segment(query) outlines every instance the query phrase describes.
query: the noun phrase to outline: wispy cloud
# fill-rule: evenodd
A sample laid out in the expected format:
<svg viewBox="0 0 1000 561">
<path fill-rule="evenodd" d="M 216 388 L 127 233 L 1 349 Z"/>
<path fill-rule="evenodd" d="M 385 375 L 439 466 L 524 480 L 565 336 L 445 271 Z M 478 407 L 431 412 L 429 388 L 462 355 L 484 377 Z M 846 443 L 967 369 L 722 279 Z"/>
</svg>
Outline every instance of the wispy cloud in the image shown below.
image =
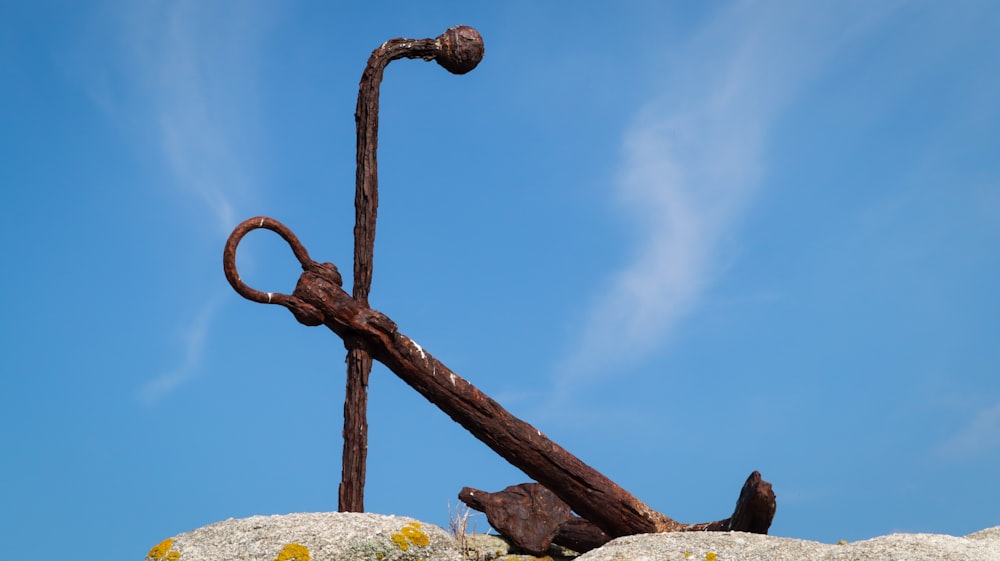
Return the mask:
<svg viewBox="0 0 1000 561">
<path fill-rule="evenodd" d="M 628 264 L 612 275 L 594 301 L 557 374 L 557 395 L 603 371 L 626 369 L 666 342 L 684 316 L 694 311 L 715 279 L 724 272 L 726 245 L 749 206 L 766 167 L 768 133 L 801 84 L 842 44 L 880 19 L 871 10 L 821 9 L 817 6 L 751 2 L 734 4 L 706 26 L 688 46 L 669 45 L 685 55 L 657 68 L 670 78 L 637 113 L 623 136 L 620 175 L 614 186 L 615 195 L 635 226 L 635 239 Z"/>
<path fill-rule="evenodd" d="M 196 375 L 200 367 L 209 330 L 216 308 L 215 304 L 209 304 L 203 308 L 193 320 L 183 328 L 179 343 L 182 349 L 180 362 L 169 370 L 142 385 L 137 392 L 138 399 L 147 405 L 154 404 Z"/>
<path fill-rule="evenodd" d="M 202 2 L 195 0 L 177 0 L 169 2 L 133 2 L 121 7 L 123 44 L 128 44 L 130 91 L 138 95 L 126 106 L 133 112 L 142 132 L 135 138 L 140 150 L 162 162 L 162 166 L 151 171 L 152 183 L 166 186 L 183 203 L 210 217 L 207 221 L 221 237 L 227 235 L 237 222 L 239 202 L 253 195 L 253 179 L 260 170 L 259 150 L 255 150 L 253 138 L 261 138 L 255 119 L 259 102 L 254 92 L 260 91 L 255 65 L 267 18 L 255 5 L 236 2 Z M 190 324 L 183 327 L 181 362 L 143 385 L 138 391 L 139 400 L 152 404 L 193 378 L 199 371 L 214 312 L 213 296 L 205 295 L 206 303 Z M 212 237 L 203 243 L 219 244 L 219 239 Z"/>
<path fill-rule="evenodd" d="M 128 19 L 129 42 L 134 48 L 134 74 L 143 87 L 148 105 L 142 110 L 150 118 L 153 131 L 151 150 L 160 154 L 171 176 L 168 181 L 180 196 L 192 198 L 210 212 L 219 231 L 227 234 L 236 222 L 235 201 L 247 196 L 252 189 L 256 158 L 250 139 L 259 136 L 253 133 L 257 86 L 253 63 L 264 17 L 243 3 L 208 3 L 186 0 L 173 2 L 137 4 Z"/>
<path fill-rule="evenodd" d="M 1000 448 L 1000 401 L 991 406 L 985 407 L 976 414 L 968 424 L 937 448 L 938 455 L 954 459 L 967 459 L 973 456 Z"/>
</svg>

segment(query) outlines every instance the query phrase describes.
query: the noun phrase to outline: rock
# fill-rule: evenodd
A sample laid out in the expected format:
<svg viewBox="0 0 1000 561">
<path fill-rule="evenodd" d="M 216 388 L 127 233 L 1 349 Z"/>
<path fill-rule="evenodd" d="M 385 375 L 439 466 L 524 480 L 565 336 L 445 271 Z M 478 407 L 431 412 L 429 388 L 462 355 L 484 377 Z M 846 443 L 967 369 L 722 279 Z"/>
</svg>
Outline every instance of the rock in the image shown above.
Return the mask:
<svg viewBox="0 0 1000 561">
<path fill-rule="evenodd" d="M 580 554 L 558 545 L 552 544 L 544 556 L 535 556 L 521 550 L 504 537 L 491 534 L 468 534 L 463 541 L 466 561 L 569 561 L 576 558 Z"/>
<path fill-rule="evenodd" d="M 477 561 L 491 561 L 507 555 L 511 552 L 511 546 L 509 542 L 500 536 L 489 534 L 468 534 L 465 538 L 465 544 L 466 556 Z"/>
<path fill-rule="evenodd" d="M 444 529 L 409 518 L 362 513 L 300 513 L 280 516 L 260 516 L 222 521 L 168 539 L 155 546 L 146 557 L 147 561 L 415 561 L 465 561 L 455 542 Z"/>
<path fill-rule="evenodd" d="M 154 547 L 146 557 L 146 561 L 417 561 L 530 561 L 538 559 L 570 559 L 573 552 L 550 550 L 547 557 L 538 558 L 519 553 L 505 540 L 497 536 L 468 535 L 461 545 L 444 529 L 406 517 L 353 513 L 312 513 L 230 519 L 169 538 Z M 689 532 L 650 534 L 622 537 L 576 558 L 576 561 L 1000 561 L 1000 530 L 999 526 L 977 532 L 962 538 L 936 534 L 894 534 L 842 545 L 738 532 Z"/>
<path fill-rule="evenodd" d="M 810 541 L 738 532 L 703 532 L 648 534 L 622 537 L 577 558 L 577 561 L 858 561 L 1000 561 L 1000 527 L 977 532 L 963 538 L 936 534 L 894 534 L 842 545 L 833 545 Z"/>
</svg>

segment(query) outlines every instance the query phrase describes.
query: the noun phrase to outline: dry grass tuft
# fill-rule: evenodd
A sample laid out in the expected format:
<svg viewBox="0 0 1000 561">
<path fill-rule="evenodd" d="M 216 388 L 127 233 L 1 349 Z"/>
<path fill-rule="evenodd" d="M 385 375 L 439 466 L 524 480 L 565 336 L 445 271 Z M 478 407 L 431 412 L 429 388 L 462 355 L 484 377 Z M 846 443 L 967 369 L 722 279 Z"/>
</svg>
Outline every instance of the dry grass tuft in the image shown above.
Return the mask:
<svg viewBox="0 0 1000 561">
<path fill-rule="evenodd" d="M 449 531 L 457 543 L 464 556 L 471 561 L 482 561 L 483 555 L 470 545 L 468 537 L 470 533 L 476 533 L 475 522 L 474 520 L 470 529 L 469 518 L 473 518 L 472 509 L 463 504 L 459 504 L 453 509 L 449 502 Z"/>
</svg>

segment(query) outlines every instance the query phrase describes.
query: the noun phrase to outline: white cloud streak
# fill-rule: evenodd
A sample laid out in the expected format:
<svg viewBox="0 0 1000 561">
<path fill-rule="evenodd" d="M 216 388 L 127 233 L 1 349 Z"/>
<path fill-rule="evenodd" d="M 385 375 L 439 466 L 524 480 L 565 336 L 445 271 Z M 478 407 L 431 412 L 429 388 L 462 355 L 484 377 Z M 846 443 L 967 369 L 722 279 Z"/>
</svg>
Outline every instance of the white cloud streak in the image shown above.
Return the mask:
<svg viewBox="0 0 1000 561">
<path fill-rule="evenodd" d="M 202 309 L 192 322 L 184 328 L 180 342 L 183 350 L 181 362 L 168 371 L 147 382 L 140 387 L 137 393 L 138 400 L 147 405 L 154 404 L 175 390 L 184 383 L 195 377 L 200 368 L 206 341 L 209 335 L 209 328 L 215 313 L 215 306 L 211 304 Z"/>
<path fill-rule="evenodd" d="M 556 368 L 556 395 L 563 395 L 582 381 L 635 365 L 656 348 L 665 344 L 682 319 L 696 309 L 708 288 L 723 271 L 727 240 L 732 236 L 753 197 L 766 166 L 768 130 L 799 87 L 841 45 L 882 18 L 871 11 L 804 5 L 751 2 L 735 4 L 715 19 L 682 50 L 685 56 L 660 71 L 673 78 L 639 110 L 623 136 L 623 156 L 614 192 L 638 232 L 629 262 L 612 276 L 594 301 L 565 359 Z"/>
<path fill-rule="evenodd" d="M 129 106 L 137 111 L 143 132 L 137 139 L 140 148 L 162 159 L 167 175 L 160 183 L 168 186 L 182 201 L 190 201 L 210 216 L 209 224 L 223 237 L 237 224 L 237 201 L 246 199 L 252 191 L 252 178 L 258 174 L 259 160 L 250 139 L 262 137 L 255 129 L 253 116 L 258 102 L 254 63 L 266 18 L 249 4 L 232 2 L 208 3 L 191 0 L 177 0 L 169 2 L 137 2 L 118 7 L 125 15 L 123 25 L 126 42 L 130 47 L 129 75 L 136 91 L 142 93 Z M 140 401 L 151 405 L 182 386 L 198 373 L 215 308 L 210 298 L 192 323 L 184 328 L 182 360 L 176 366 L 143 385 L 137 392 Z"/>
<path fill-rule="evenodd" d="M 937 452 L 939 456 L 957 460 L 965 460 L 977 455 L 1000 448 L 1000 401 L 991 406 L 982 408 L 968 424 L 937 448 Z"/>
<path fill-rule="evenodd" d="M 219 231 L 227 234 L 236 223 L 235 201 L 247 196 L 252 186 L 256 157 L 250 148 L 248 139 L 255 137 L 252 116 L 257 103 L 253 60 L 263 18 L 244 5 L 235 3 L 222 6 L 189 0 L 180 0 L 167 3 L 143 4 L 134 9 L 128 23 L 130 42 L 135 48 L 134 73 L 147 92 L 149 107 L 143 110 L 151 116 L 155 143 L 151 148 L 160 153 L 171 176 L 169 182 L 183 197 L 192 197 L 210 212 Z"/>
</svg>

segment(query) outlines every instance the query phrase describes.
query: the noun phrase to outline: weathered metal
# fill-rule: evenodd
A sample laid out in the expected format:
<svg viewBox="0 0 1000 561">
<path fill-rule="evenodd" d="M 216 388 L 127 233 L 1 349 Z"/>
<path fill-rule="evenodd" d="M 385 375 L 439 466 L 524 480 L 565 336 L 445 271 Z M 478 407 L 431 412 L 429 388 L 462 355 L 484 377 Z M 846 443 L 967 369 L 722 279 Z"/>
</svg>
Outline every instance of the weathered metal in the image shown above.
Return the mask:
<svg viewBox="0 0 1000 561">
<path fill-rule="evenodd" d="M 516 546 L 527 553 L 538 556 L 545 555 L 562 525 L 573 518 L 569 505 L 557 497 L 554 493 L 538 483 L 525 483 L 508 487 L 501 491 L 492 493 L 468 487 L 463 488 L 459 494 L 459 499 L 468 506 L 485 514 L 491 527 L 507 538 Z"/>
<path fill-rule="evenodd" d="M 289 309 L 300 323 L 311 326 L 325 325 L 344 340 L 347 347 L 363 349 L 510 463 L 550 490 L 578 514 L 612 537 L 643 533 L 724 528 L 696 525 L 686 526 L 654 510 L 602 474 L 547 438 L 541 431 L 511 414 L 499 404 L 445 366 L 419 345 L 398 331 L 396 324 L 385 315 L 360 304 L 342 289 L 342 280 L 335 264 L 315 262 L 291 231 L 279 222 L 266 217 L 256 217 L 240 223 L 227 240 L 223 257 L 224 272 L 234 290 L 251 301 L 281 305 Z M 236 247 L 247 233 L 258 228 L 273 230 L 289 243 L 303 270 L 294 292 L 290 295 L 260 292 L 242 283 L 236 267 Z"/>
<path fill-rule="evenodd" d="M 535 483 L 526 483 L 508 487 L 502 491 L 493 493 L 466 487 L 459 494 L 459 499 L 468 506 L 485 514 L 491 526 L 526 552 L 541 555 L 554 543 L 582 553 L 607 543 L 612 538 L 588 520 L 571 515 L 570 507 L 549 490 Z M 677 531 L 739 531 L 766 534 L 775 514 L 775 497 L 770 483 L 763 481 L 759 472 L 754 471 L 747 479 L 737 500 L 733 515 L 727 519 L 706 523 L 683 525 Z"/>
<path fill-rule="evenodd" d="M 377 152 L 379 89 L 385 67 L 393 60 L 410 57 L 436 61 L 450 72 L 461 74 L 474 69 L 484 55 L 483 41 L 475 29 L 458 25 L 435 39 L 392 39 L 373 51 L 361 79 L 356 113 L 357 147 L 355 250 L 352 296 L 343 291 L 341 276 L 335 264 L 315 262 L 289 228 L 268 217 L 255 217 L 240 224 L 228 238 L 222 259 L 226 277 L 237 292 L 251 301 L 281 305 L 289 309 L 300 323 L 311 326 L 325 325 L 342 338 L 348 351 L 344 427 L 343 473 L 338 495 L 340 511 L 363 511 L 367 442 L 367 385 L 373 357 L 500 455 L 537 482 L 490 493 L 464 488 L 460 498 L 474 508 L 485 510 L 491 524 L 528 552 L 541 554 L 554 542 L 582 551 L 596 547 L 617 536 L 651 532 L 737 530 L 766 533 L 775 512 L 774 492 L 755 471 L 744 485 L 732 517 L 718 522 L 684 525 L 656 511 L 516 417 L 399 332 L 395 323 L 369 306 L 378 197 Z M 236 250 L 244 235 L 257 228 L 271 229 L 286 240 L 304 270 L 292 295 L 260 292 L 243 283 L 236 268 Z"/>
<path fill-rule="evenodd" d="M 577 552 L 583 553 L 599 547 L 610 541 L 612 539 L 591 522 L 580 517 L 574 516 L 560 526 L 556 535 L 553 539 L 553 543 Z"/>
<path fill-rule="evenodd" d="M 732 517 L 720 521 L 686 526 L 683 531 L 739 531 L 753 533 L 766 534 L 773 520 L 776 510 L 776 501 L 772 486 L 769 482 L 763 480 L 761 474 L 757 471 L 753 471 L 742 487 Z"/>
<path fill-rule="evenodd" d="M 456 25 L 434 39 L 391 39 L 372 52 L 361 78 L 355 116 L 357 133 L 354 256 L 353 298 L 361 305 L 367 306 L 371 286 L 378 197 L 377 155 L 379 98 L 380 86 L 385 68 L 391 61 L 403 58 L 419 58 L 436 61 L 451 73 L 463 74 L 472 70 L 482 59 L 484 48 L 481 36 L 474 28 Z M 342 476 L 338 494 L 340 512 L 362 512 L 364 508 L 364 488 L 366 476 L 367 432 L 367 389 L 372 362 L 365 349 L 348 345 L 347 372 L 344 413 Z"/>
</svg>

